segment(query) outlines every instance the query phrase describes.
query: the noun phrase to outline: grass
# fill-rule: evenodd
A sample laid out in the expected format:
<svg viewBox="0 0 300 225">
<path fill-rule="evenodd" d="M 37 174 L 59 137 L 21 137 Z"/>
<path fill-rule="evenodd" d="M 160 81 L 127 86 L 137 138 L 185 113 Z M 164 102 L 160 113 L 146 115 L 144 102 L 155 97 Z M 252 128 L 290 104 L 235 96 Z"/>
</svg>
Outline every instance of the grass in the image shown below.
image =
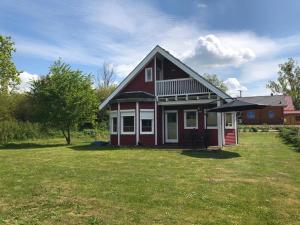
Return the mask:
<svg viewBox="0 0 300 225">
<path fill-rule="evenodd" d="M 0 147 L 0 224 L 188 224 L 300 224 L 300 153 L 293 151 L 292 147 L 285 145 L 275 133 L 241 133 L 241 145 L 227 148 L 220 152 L 198 151 L 178 151 L 139 149 L 118 149 L 106 147 L 98 150 L 86 143 L 78 142 L 71 146 L 66 146 L 61 139 L 51 140 L 47 143 L 38 141 L 27 143 L 16 143 Z"/>
</svg>

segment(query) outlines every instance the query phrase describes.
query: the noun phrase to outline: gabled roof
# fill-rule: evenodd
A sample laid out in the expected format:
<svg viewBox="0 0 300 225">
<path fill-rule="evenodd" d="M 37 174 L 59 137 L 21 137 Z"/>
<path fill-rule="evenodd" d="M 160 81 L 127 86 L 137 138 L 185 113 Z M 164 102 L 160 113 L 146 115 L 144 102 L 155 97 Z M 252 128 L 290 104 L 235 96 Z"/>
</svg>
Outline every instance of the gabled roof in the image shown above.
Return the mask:
<svg viewBox="0 0 300 225">
<path fill-rule="evenodd" d="M 146 66 L 149 61 L 158 53 L 173 63 L 193 78 L 201 83 L 213 92 L 219 96 L 223 99 L 228 102 L 231 101 L 231 97 L 223 91 L 215 86 L 209 82 L 199 74 L 182 62 L 167 51 L 161 47 L 157 45 L 134 69 L 119 85 L 115 90 L 105 101 L 100 104 L 99 108 L 100 110 L 104 108 L 109 102 L 111 100 L 137 75 L 144 66 Z"/>
<path fill-rule="evenodd" d="M 285 100 L 287 104 L 287 105 L 284 109 L 284 111 L 294 111 L 295 109 L 295 105 L 294 107 L 293 101 L 291 96 L 285 96 Z"/>
<path fill-rule="evenodd" d="M 278 106 L 285 107 L 287 104 L 283 95 L 275 95 L 271 96 L 261 96 L 245 97 L 241 97 L 237 98 L 237 99 L 242 101 L 251 103 L 260 105 L 273 106 Z"/>
</svg>

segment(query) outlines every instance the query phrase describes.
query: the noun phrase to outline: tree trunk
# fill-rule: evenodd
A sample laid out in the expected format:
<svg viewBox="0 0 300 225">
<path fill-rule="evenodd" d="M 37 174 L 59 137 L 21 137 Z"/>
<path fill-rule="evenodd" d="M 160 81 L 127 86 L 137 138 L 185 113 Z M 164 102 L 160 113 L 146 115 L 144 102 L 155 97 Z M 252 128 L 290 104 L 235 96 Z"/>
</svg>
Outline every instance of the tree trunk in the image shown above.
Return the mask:
<svg viewBox="0 0 300 225">
<path fill-rule="evenodd" d="M 67 131 L 67 135 L 65 131 L 66 130 L 62 130 L 62 132 L 68 145 L 72 144 L 71 143 L 71 139 L 70 130 L 68 127 Z"/>
<path fill-rule="evenodd" d="M 72 144 L 71 143 L 71 137 L 70 132 L 70 128 L 68 128 L 67 132 L 67 136 L 66 140 L 68 145 Z"/>
</svg>

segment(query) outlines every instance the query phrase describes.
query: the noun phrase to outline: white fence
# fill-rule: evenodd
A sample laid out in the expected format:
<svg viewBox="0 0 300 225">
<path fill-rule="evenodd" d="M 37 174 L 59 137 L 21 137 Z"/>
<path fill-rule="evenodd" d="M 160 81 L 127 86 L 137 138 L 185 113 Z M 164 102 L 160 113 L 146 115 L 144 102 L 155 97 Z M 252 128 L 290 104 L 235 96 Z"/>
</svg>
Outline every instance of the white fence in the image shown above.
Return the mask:
<svg viewBox="0 0 300 225">
<path fill-rule="evenodd" d="M 156 95 L 159 96 L 174 96 L 192 94 L 200 94 L 212 92 L 209 89 L 196 80 L 192 78 L 185 78 L 183 79 L 162 80 L 160 80 L 156 81 Z"/>
</svg>

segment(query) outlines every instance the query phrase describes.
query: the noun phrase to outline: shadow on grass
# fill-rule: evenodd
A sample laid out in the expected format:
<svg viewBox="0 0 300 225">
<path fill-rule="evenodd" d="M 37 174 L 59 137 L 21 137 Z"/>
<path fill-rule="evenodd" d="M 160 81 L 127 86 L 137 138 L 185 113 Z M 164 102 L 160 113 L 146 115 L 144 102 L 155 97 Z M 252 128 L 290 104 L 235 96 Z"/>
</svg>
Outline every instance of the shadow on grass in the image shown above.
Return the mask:
<svg viewBox="0 0 300 225">
<path fill-rule="evenodd" d="M 227 151 L 217 150 L 219 151 L 203 150 L 185 150 L 184 152 L 183 150 L 181 154 L 186 156 L 198 158 L 205 158 L 222 159 L 228 159 L 232 158 L 241 157 L 239 153 Z"/>
<path fill-rule="evenodd" d="M 6 144 L 0 145 L 0 150 L 12 150 L 29 149 L 46 148 L 56 147 L 65 146 L 67 145 L 65 144 L 45 144 L 27 143 L 8 143 L 10 144 Z"/>
<path fill-rule="evenodd" d="M 78 151 L 100 151 L 117 150 L 121 150 L 121 148 L 108 145 L 106 146 L 101 146 L 90 144 L 86 144 L 88 145 L 83 145 L 71 146 L 68 148 Z"/>
</svg>

